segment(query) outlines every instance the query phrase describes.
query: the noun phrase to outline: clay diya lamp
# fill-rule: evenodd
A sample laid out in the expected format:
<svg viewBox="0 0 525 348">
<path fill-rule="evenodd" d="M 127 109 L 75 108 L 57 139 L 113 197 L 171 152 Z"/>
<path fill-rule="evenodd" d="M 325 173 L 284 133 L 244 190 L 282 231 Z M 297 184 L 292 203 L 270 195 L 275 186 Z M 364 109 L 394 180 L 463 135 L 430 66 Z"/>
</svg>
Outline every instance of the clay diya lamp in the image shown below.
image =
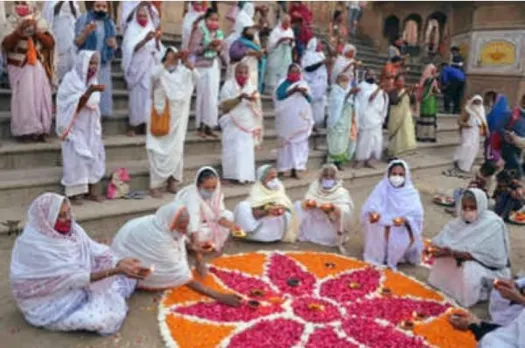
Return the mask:
<svg viewBox="0 0 525 348">
<path fill-rule="evenodd" d="M 369 215 L 370 221 L 370 223 L 375 224 L 373 223 L 377 223 L 380 219 L 380 215 L 377 213 L 374 212 Z"/>
<path fill-rule="evenodd" d="M 388 297 L 386 296 L 391 296 L 392 294 L 392 292 L 390 288 L 383 288 L 380 290 L 380 294 L 383 296 Z"/>
<path fill-rule="evenodd" d="M 316 303 L 312 303 L 308 304 L 308 309 L 312 311 L 324 311 L 325 308 L 324 305 Z"/>
<path fill-rule="evenodd" d="M 325 203 L 327 204 L 323 204 L 319 207 L 322 211 L 326 212 L 330 212 L 334 210 L 334 208 L 333 204 L 329 203 Z"/>
<path fill-rule="evenodd" d="M 261 289 L 253 289 L 250 291 L 250 295 L 256 297 L 263 297 L 265 295 L 265 291 Z"/>
<path fill-rule="evenodd" d="M 306 205 L 307 208 L 312 209 L 316 208 L 317 207 L 317 203 L 313 200 L 307 200 L 305 205 Z"/>
<path fill-rule="evenodd" d="M 282 304 L 284 302 L 282 298 L 277 296 L 276 296 L 269 298 L 268 301 L 273 304 Z"/>
<path fill-rule="evenodd" d="M 361 287 L 361 285 L 357 282 L 350 282 L 348 285 L 349 288 L 355 290 L 360 289 Z"/>
<path fill-rule="evenodd" d="M 215 251 L 215 247 L 214 243 L 210 242 L 205 242 L 200 245 L 200 246 L 203 251 L 208 253 L 213 251 L 214 249 Z"/>
<path fill-rule="evenodd" d="M 324 264 L 327 269 L 334 269 L 336 268 L 336 264 L 331 262 L 328 262 Z"/>
<path fill-rule="evenodd" d="M 251 300 L 247 301 L 248 308 L 249 307 L 253 309 L 256 309 L 260 307 L 260 302 L 256 300 Z"/>
<path fill-rule="evenodd" d="M 398 227 L 403 225 L 405 223 L 405 219 L 401 217 L 398 217 L 393 219 L 393 224 Z"/>
<path fill-rule="evenodd" d="M 293 287 L 298 287 L 300 283 L 299 279 L 295 278 L 289 278 L 286 282 L 288 286 Z"/>
<path fill-rule="evenodd" d="M 423 320 L 427 318 L 427 315 L 424 313 L 415 311 L 412 313 L 412 317 L 416 320 Z"/>
<path fill-rule="evenodd" d="M 413 330 L 415 325 L 414 326 L 414 322 L 410 320 L 404 320 L 406 321 L 402 321 L 399 326 L 404 330 Z"/>
<path fill-rule="evenodd" d="M 244 230 L 240 228 L 234 228 L 232 231 L 232 236 L 236 238 L 245 238 L 246 236 L 246 234 Z"/>
</svg>

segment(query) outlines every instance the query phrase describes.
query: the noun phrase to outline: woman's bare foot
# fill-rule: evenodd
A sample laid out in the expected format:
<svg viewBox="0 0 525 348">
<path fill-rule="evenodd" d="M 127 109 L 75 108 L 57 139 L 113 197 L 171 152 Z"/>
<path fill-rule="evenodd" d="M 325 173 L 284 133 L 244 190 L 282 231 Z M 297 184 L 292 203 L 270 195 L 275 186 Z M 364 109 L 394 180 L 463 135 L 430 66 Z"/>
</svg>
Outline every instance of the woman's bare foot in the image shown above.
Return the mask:
<svg viewBox="0 0 525 348">
<path fill-rule="evenodd" d="M 127 136 L 130 137 L 135 137 L 136 135 L 136 133 L 134 129 L 130 129 L 129 131 L 128 129 Z"/>
<path fill-rule="evenodd" d="M 363 163 L 360 161 L 355 161 L 353 165 L 353 168 L 356 169 L 361 169 L 363 167 Z"/>
<path fill-rule="evenodd" d="M 82 196 L 71 196 L 73 197 L 69 197 L 69 201 L 70 201 L 72 205 L 79 206 L 83 205 L 84 202 Z"/>
<path fill-rule="evenodd" d="M 291 171 L 286 171 L 282 173 L 282 176 L 285 178 L 290 178 L 291 176 Z"/>
<path fill-rule="evenodd" d="M 43 134 L 41 135 L 40 136 L 40 142 L 45 143 L 49 142 L 49 135 L 47 134 Z"/>
<path fill-rule="evenodd" d="M 197 133 L 197 134 L 200 138 L 205 139 L 206 137 L 206 133 L 205 135 L 204 131 L 199 130 Z"/>
<path fill-rule="evenodd" d="M 92 193 L 91 193 L 86 196 L 86 198 L 89 200 L 98 203 L 102 203 L 104 201 L 104 197 L 103 196 Z"/>
<path fill-rule="evenodd" d="M 294 177 L 299 180 L 303 178 L 304 176 L 304 171 L 296 170 L 295 169 Z"/>
<path fill-rule="evenodd" d="M 176 194 L 178 191 L 178 187 L 177 182 L 174 178 L 170 177 L 168 180 L 167 191 L 173 194 Z"/>
<path fill-rule="evenodd" d="M 365 162 L 365 167 L 367 168 L 376 169 L 375 165 L 374 165 L 373 161 L 369 160 Z"/>
<path fill-rule="evenodd" d="M 158 189 L 151 189 L 150 192 L 151 197 L 158 199 L 162 198 L 163 196 L 162 192 Z"/>
</svg>

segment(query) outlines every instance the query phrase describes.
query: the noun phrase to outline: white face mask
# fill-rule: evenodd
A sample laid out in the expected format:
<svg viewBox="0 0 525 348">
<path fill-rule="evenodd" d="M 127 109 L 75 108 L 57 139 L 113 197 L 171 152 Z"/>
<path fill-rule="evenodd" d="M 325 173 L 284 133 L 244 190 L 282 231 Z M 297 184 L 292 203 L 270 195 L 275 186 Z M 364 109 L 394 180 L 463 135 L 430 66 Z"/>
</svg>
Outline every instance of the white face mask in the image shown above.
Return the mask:
<svg viewBox="0 0 525 348">
<path fill-rule="evenodd" d="M 265 186 L 269 189 L 275 191 L 279 190 L 282 186 L 282 185 L 279 179 L 278 178 L 274 178 L 266 183 Z"/>
<path fill-rule="evenodd" d="M 326 190 L 330 190 L 331 189 L 336 185 L 336 181 L 332 179 L 322 179 L 322 188 Z"/>
<path fill-rule="evenodd" d="M 470 223 L 474 222 L 477 218 L 478 217 L 477 210 L 474 210 L 470 211 L 464 211 L 463 214 L 463 218 L 465 222 Z"/>
<path fill-rule="evenodd" d="M 393 175 L 389 177 L 389 180 L 392 185 L 393 186 L 397 188 L 402 186 L 403 185 L 405 181 L 405 177 L 397 175 Z"/>
</svg>

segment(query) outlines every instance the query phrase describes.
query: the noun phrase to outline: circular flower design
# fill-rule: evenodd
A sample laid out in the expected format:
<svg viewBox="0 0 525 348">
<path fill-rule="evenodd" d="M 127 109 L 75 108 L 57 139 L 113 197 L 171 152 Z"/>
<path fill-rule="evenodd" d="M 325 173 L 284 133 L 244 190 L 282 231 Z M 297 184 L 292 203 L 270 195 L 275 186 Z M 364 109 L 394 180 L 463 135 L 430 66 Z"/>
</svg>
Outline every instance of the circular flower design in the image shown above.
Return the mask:
<svg viewBox="0 0 525 348">
<path fill-rule="evenodd" d="M 242 305 L 236 308 L 226 306 L 196 293 L 185 287 L 168 290 L 160 303 L 159 316 L 163 336 L 168 347 L 251 347 L 305 347 L 310 348 L 353 347 L 459 347 L 465 348 L 477 346 L 472 334 L 454 331 L 446 319 L 446 312 L 453 306 L 445 297 L 422 284 L 400 273 L 374 266 L 358 260 L 333 254 L 309 252 L 259 252 L 219 257 L 210 264 L 210 275 L 199 280 L 218 291 L 237 293 L 245 299 Z"/>
</svg>

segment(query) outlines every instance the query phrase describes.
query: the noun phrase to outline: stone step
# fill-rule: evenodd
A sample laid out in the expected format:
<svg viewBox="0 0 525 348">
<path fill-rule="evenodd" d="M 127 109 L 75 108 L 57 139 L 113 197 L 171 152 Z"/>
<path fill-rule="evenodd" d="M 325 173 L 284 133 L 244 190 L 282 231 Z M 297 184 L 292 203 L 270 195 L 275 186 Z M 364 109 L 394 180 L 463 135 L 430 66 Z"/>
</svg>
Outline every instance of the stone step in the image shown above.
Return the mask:
<svg viewBox="0 0 525 348">
<path fill-rule="evenodd" d="M 89 234 L 93 237 L 102 232 L 112 231 L 111 236 L 126 222 L 130 219 L 152 213 L 161 205 L 169 202 L 173 199 L 173 195 L 167 194 L 161 199 L 154 199 L 149 196 L 142 200 L 123 201 L 119 200 L 100 203 L 87 202 L 82 206 L 73 208 L 75 218 Z M 451 165 L 450 149 L 436 148 L 430 148 L 410 156 L 405 157 L 411 167 L 413 177 L 416 182 L 421 181 L 431 173 L 439 172 Z M 377 169 L 347 169 L 341 173 L 346 185 L 352 193 L 352 188 L 372 187 L 384 174 L 384 164 L 380 164 Z M 284 180 L 288 195 L 294 200 L 302 198 L 311 182 L 317 177 L 317 170 L 312 170 L 303 179 L 299 180 L 290 179 Z M 225 203 L 228 209 L 233 210 L 236 204 L 247 197 L 249 190 L 248 186 L 228 186 L 222 188 L 225 195 Z M 14 206 L 0 209 L 0 222 L 11 220 L 20 220 L 22 226 L 26 218 L 27 206 Z M 0 225 L 0 233 L 6 234 L 7 230 L 6 226 Z"/>
</svg>

